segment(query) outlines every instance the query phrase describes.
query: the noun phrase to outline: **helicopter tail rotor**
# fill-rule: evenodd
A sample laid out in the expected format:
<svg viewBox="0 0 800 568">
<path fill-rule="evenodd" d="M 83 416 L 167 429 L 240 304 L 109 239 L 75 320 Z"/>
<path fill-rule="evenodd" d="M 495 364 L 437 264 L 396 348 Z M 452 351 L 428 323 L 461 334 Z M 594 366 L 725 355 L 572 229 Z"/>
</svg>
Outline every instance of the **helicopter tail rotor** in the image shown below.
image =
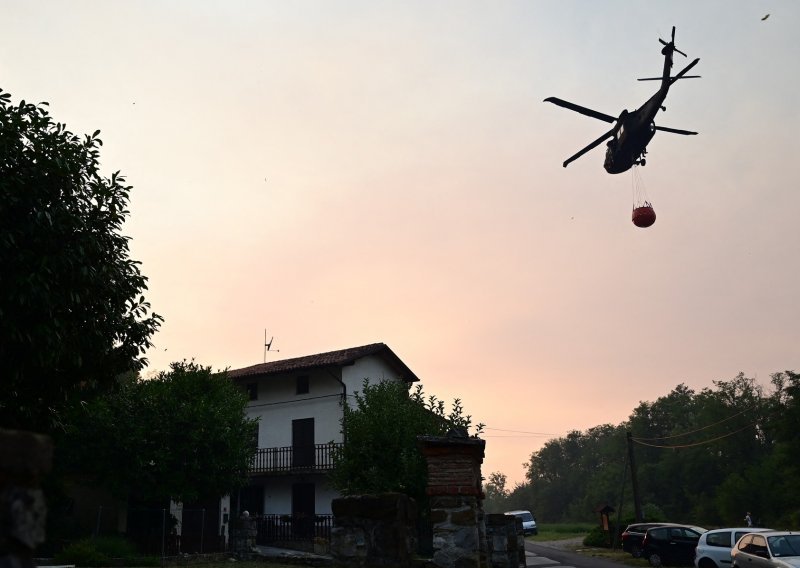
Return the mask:
<svg viewBox="0 0 800 568">
<path fill-rule="evenodd" d="M 665 46 L 665 49 L 669 49 L 682 55 L 685 57 L 688 57 L 685 53 L 675 47 L 675 33 L 676 29 L 675 26 L 672 27 L 671 40 L 669 43 L 660 38 L 659 39 L 660 43 Z"/>
</svg>

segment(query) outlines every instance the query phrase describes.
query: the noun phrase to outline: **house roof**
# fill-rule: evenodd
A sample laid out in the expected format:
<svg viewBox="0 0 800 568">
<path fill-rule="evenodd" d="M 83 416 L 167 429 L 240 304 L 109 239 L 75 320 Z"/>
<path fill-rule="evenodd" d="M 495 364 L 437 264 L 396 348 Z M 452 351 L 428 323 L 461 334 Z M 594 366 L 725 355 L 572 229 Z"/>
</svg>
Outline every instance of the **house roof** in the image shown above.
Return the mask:
<svg viewBox="0 0 800 568">
<path fill-rule="evenodd" d="M 305 371 L 329 366 L 340 367 L 350 365 L 357 360 L 367 356 L 374 355 L 381 358 L 398 373 L 403 380 L 409 383 L 420 380 L 397 355 L 385 343 L 375 343 L 367 345 L 294 358 L 259 364 L 239 369 L 228 370 L 227 374 L 230 379 L 239 379 L 245 377 L 265 376 L 291 372 Z"/>
</svg>

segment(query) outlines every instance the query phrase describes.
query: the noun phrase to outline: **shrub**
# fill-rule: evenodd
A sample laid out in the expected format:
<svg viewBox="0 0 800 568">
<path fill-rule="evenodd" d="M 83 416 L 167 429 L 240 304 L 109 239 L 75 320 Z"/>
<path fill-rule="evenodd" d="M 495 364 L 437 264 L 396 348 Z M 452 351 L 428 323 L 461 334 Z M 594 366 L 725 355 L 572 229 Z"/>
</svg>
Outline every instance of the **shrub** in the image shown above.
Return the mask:
<svg viewBox="0 0 800 568">
<path fill-rule="evenodd" d="M 137 549 L 131 542 L 124 538 L 119 536 L 109 536 L 105 537 L 98 537 L 91 540 L 96 550 L 109 558 L 129 558 L 136 557 L 138 553 Z"/>
<path fill-rule="evenodd" d="M 140 557 L 134 545 L 123 537 L 99 537 L 97 538 L 80 540 L 71 544 L 55 556 L 54 560 L 59 564 L 73 564 L 77 566 L 92 568 L 113 565 L 144 566 L 158 566 L 160 563 L 158 558 Z"/>
<path fill-rule="evenodd" d="M 59 564 L 73 564 L 77 566 L 93 567 L 104 566 L 108 566 L 110 558 L 96 549 L 92 540 L 88 539 L 84 539 L 73 543 L 65 548 L 55 556 L 54 560 Z"/>
<path fill-rule="evenodd" d="M 603 548 L 607 548 L 610 546 L 609 537 L 609 533 L 602 529 L 603 528 L 596 525 L 584 539 L 583 542 L 584 546 Z"/>
</svg>

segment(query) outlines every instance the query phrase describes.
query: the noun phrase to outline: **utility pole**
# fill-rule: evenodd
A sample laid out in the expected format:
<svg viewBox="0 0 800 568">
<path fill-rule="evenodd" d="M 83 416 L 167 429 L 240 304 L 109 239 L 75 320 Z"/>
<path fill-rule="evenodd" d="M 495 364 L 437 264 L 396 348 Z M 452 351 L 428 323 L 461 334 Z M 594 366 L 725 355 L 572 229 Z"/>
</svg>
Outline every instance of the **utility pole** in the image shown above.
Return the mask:
<svg viewBox="0 0 800 568">
<path fill-rule="evenodd" d="M 634 457 L 632 435 L 629 430 L 626 434 L 627 439 L 628 453 L 631 472 L 632 489 L 633 493 L 635 514 L 635 519 L 638 523 L 643 521 L 643 517 L 638 486 L 636 467 Z"/>
</svg>

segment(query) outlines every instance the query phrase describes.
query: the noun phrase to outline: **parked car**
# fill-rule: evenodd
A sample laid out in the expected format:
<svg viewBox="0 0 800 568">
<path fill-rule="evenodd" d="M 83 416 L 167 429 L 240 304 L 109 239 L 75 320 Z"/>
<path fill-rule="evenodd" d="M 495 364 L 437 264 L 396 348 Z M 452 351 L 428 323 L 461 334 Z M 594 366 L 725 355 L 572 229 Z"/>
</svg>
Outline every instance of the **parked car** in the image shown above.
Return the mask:
<svg viewBox="0 0 800 568">
<path fill-rule="evenodd" d="M 800 568 L 800 532 L 780 531 L 767 531 L 758 533 L 752 533 L 744 535 L 731 550 L 732 568 Z"/>
<path fill-rule="evenodd" d="M 710 530 L 702 534 L 696 546 L 694 564 L 696 568 L 729 568 L 731 564 L 731 550 L 741 537 L 748 533 L 768 531 L 772 529 L 747 527 L 738 527 L 736 528 L 723 528 Z"/>
<path fill-rule="evenodd" d="M 537 525 L 534 517 L 530 511 L 524 510 L 516 510 L 512 511 L 508 511 L 503 514 L 508 515 L 512 515 L 522 519 L 523 533 L 526 535 L 538 535 L 538 530 Z"/>
<path fill-rule="evenodd" d="M 642 542 L 647 530 L 651 528 L 667 525 L 671 523 L 657 523 L 637 523 L 628 525 L 621 535 L 621 546 L 624 551 L 628 552 L 636 558 L 641 557 L 642 547 Z"/>
<path fill-rule="evenodd" d="M 701 535 L 707 531 L 703 528 L 691 525 L 668 525 L 648 529 L 642 543 L 642 557 L 647 559 L 651 566 L 659 567 L 665 564 L 684 564 L 689 565 L 693 563 L 696 547 Z"/>
</svg>

